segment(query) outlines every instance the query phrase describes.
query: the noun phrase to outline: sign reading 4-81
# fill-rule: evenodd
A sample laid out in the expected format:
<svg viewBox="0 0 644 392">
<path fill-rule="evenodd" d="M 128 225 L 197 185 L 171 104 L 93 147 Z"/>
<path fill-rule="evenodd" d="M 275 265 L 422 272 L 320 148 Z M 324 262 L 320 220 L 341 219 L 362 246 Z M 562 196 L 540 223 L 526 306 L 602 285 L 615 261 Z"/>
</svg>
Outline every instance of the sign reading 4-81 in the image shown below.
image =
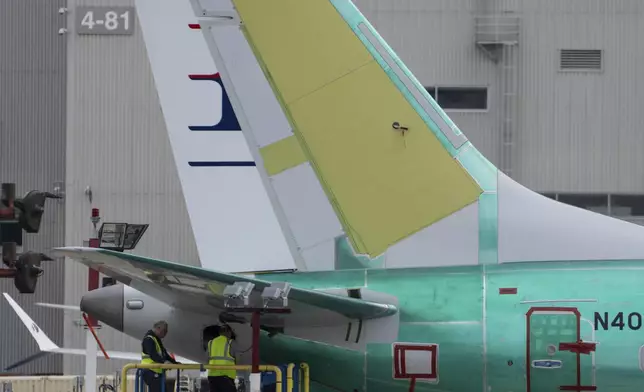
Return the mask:
<svg viewBox="0 0 644 392">
<path fill-rule="evenodd" d="M 118 6 L 78 6 L 76 9 L 75 21 L 76 19 L 76 34 L 125 35 L 133 35 L 136 16 L 134 7 Z"/>
</svg>

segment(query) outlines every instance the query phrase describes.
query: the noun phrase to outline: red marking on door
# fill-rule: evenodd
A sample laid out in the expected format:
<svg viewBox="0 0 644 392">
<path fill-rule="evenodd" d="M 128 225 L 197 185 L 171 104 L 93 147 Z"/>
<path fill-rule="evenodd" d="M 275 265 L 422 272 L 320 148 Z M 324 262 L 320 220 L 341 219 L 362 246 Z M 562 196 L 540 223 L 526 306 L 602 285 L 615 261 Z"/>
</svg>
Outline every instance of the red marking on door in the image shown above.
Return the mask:
<svg viewBox="0 0 644 392">
<path fill-rule="evenodd" d="M 531 384 L 530 347 L 530 318 L 534 312 L 568 312 L 573 314 L 577 318 L 576 328 L 577 342 L 573 343 L 560 343 L 559 350 L 571 351 L 577 354 L 577 359 L 576 363 L 577 371 L 577 381 L 576 385 L 559 386 L 559 390 L 578 391 L 593 391 L 597 390 L 597 386 L 585 386 L 581 385 L 581 360 L 580 355 L 585 354 L 590 354 L 590 352 L 595 350 L 595 343 L 586 343 L 581 340 L 580 323 L 581 315 L 577 308 L 571 307 L 532 307 L 526 314 L 526 392 L 531 392 Z"/>
<path fill-rule="evenodd" d="M 575 343 L 559 343 L 559 351 L 570 351 L 574 353 L 589 354 L 594 351 L 596 347 L 596 343 L 591 343 L 579 341 Z"/>
</svg>

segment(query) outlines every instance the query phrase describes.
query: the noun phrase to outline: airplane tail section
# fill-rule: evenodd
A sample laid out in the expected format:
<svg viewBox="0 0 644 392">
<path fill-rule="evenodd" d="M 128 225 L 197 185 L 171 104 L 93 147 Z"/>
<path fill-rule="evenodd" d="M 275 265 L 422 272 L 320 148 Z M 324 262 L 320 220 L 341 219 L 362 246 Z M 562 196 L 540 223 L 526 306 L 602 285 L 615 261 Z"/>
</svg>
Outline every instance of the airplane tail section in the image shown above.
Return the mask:
<svg viewBox="0 0 644 392">
<path fill-rule="evenodd" d="M 488 161 L 456 126 L 350 0 L 288 0 L 258 2 L 254 0 L 189 0 L 194 8 L 195 28 L 201 29 L 265 185 L 298 268 L 312 270 L 478 264 L 525 261 L 644 258 L 644 228 L 552 201 L 514 182 Z"/>
<path fill-rule="evenodd" d="M 315 0 L 305 4 L 297 1 L 263 2 L 240 0 L 213 2 L 192 0 L 196 15 L 241 125 L 249 140 L 249 148 L 256 151 L 258 169 L 275 195 L 274 208 L 282 212 L 282 226 L 289 227 L 284 236 L 292 238 L 302 259 L 300 269 L 315 270 L 394 266 L 423 262 L 413 255 L 429 249 L 440 260 L 478 260 L 479 216 L 495 218 L 497 170 L 473 146 L 430 96 L 350 1 Z M 244 24 L 223 20 L 222 15 L 233 12 Z M 463 237 L 474 240 L 473 246 L 462 249 Z"/>
<path fill-rule="evenodd" d="M 552 201 L 514 182 L 488 161 L 456 126 L 350 0 L 283 0 L 276 2 L 245 0 L 189 0 L 208 47 L 218 69 L 269 195 L 298 268 L 308 270 L 324 270 L 479 264 L 524 261 L 621 259 L 644 257 L 644 228 Z"/>
</svg>

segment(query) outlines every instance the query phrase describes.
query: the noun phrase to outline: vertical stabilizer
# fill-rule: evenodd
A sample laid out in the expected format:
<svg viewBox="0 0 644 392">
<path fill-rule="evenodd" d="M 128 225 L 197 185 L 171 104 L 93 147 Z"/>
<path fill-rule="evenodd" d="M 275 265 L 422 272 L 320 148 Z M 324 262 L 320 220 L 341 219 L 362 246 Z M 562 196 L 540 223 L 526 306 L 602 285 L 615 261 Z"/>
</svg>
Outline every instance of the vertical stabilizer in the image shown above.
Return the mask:
<svg viewBox="0 0 644 392">
<path fill-rule="evenodd" d="M 503 174 L 480 153 L 450 119 L 350 0 L 185 0 L 193 3 L 195 14 L 229 96 L 287 239 L 294 244 L 307 270 L 487 264 L 505 262 L 545 260 L 577 260 L 644 255 L 644 229 L 555 202 L 543 203 L 543 197 L 521 186 Z M 591 252 L 583 244 L 584 239 L 609 248 L 602 252 Z M 564 216 L 576 216 L 577 221 L 566 222 Z M 527 225 L 523 216 L 533 219 Z"/>
<path fill-rule="evenodd" d="M 294 269 L 295 265 L 242 132 L 237 118 L 215 65 L 201 34 L 188 26 L 195 20 L 190 3 L 185 1 L 136 0 L 136 7 L 181 183 L 203 267 L 226 271 L 245 272 L 263 270 Z"/>
<path fill-rule="evenodd" d="M 443 262 L 470 260 L 474 264 L 479 258 L 479 215 L 489 213 L 477 203 L 484 192 L 495 193 L 496 169 L 480 155 L 425 91 L 350 2 L 334 3 L 328 0 L 271 2 L 192 0 L 202 30 L 219 69 L 245 133 L 250 136 L 250 148 L 257 151 L 259 170 L 276 196 L 273 206 L 282 213 L 307 269 L 314 270 L 394 266 L 400 261 L 414 264 L 411 254 L 433 248 L 433 254 Z M 468 170 L 468 165 L 488 182 L 484 184 Z M 475 240 L 466 247 L 458 246 L 464 237 Z M 234 15 L 226 21 L 224 15 Z"/>
</svg>

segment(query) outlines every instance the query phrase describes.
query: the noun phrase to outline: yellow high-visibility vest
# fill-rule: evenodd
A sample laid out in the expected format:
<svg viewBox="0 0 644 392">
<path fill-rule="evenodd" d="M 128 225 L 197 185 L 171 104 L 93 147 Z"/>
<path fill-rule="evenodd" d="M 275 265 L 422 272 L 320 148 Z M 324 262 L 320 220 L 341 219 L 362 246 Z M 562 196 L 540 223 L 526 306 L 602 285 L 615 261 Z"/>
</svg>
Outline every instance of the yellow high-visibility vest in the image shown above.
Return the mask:
<svg viewBox="0 0 644 392">
<path fill-rule="evenodd" d="M 231 341 L 224 336 L 220 336 L 213 339 L 208 342 L 208 347 L 209 359 L 208 364 L 213 365 L 235 365 L 235 360 L 230 351 Z M 212 370 L 208 369 L 208 377 L 222 376 L 226 376 L 234 379 L 236 376 L 236 370 L 232 369 Z"/>
<path fill-rule="evenodd" d="M 160 345 L 156 337 L 155 337 L 151 335 L 146 335 L 143 339 L 149 338 L 153 339 L 157 353 L 161 356 L 162 356 L 161 346 Z M 142 357 L 141 364 L 153 364 L 155 363 L 148 354 L 142 353 Z M 152 371 L 160 374 L 163 373 L 163 369 L 149 369 Z"/>
</svg>

